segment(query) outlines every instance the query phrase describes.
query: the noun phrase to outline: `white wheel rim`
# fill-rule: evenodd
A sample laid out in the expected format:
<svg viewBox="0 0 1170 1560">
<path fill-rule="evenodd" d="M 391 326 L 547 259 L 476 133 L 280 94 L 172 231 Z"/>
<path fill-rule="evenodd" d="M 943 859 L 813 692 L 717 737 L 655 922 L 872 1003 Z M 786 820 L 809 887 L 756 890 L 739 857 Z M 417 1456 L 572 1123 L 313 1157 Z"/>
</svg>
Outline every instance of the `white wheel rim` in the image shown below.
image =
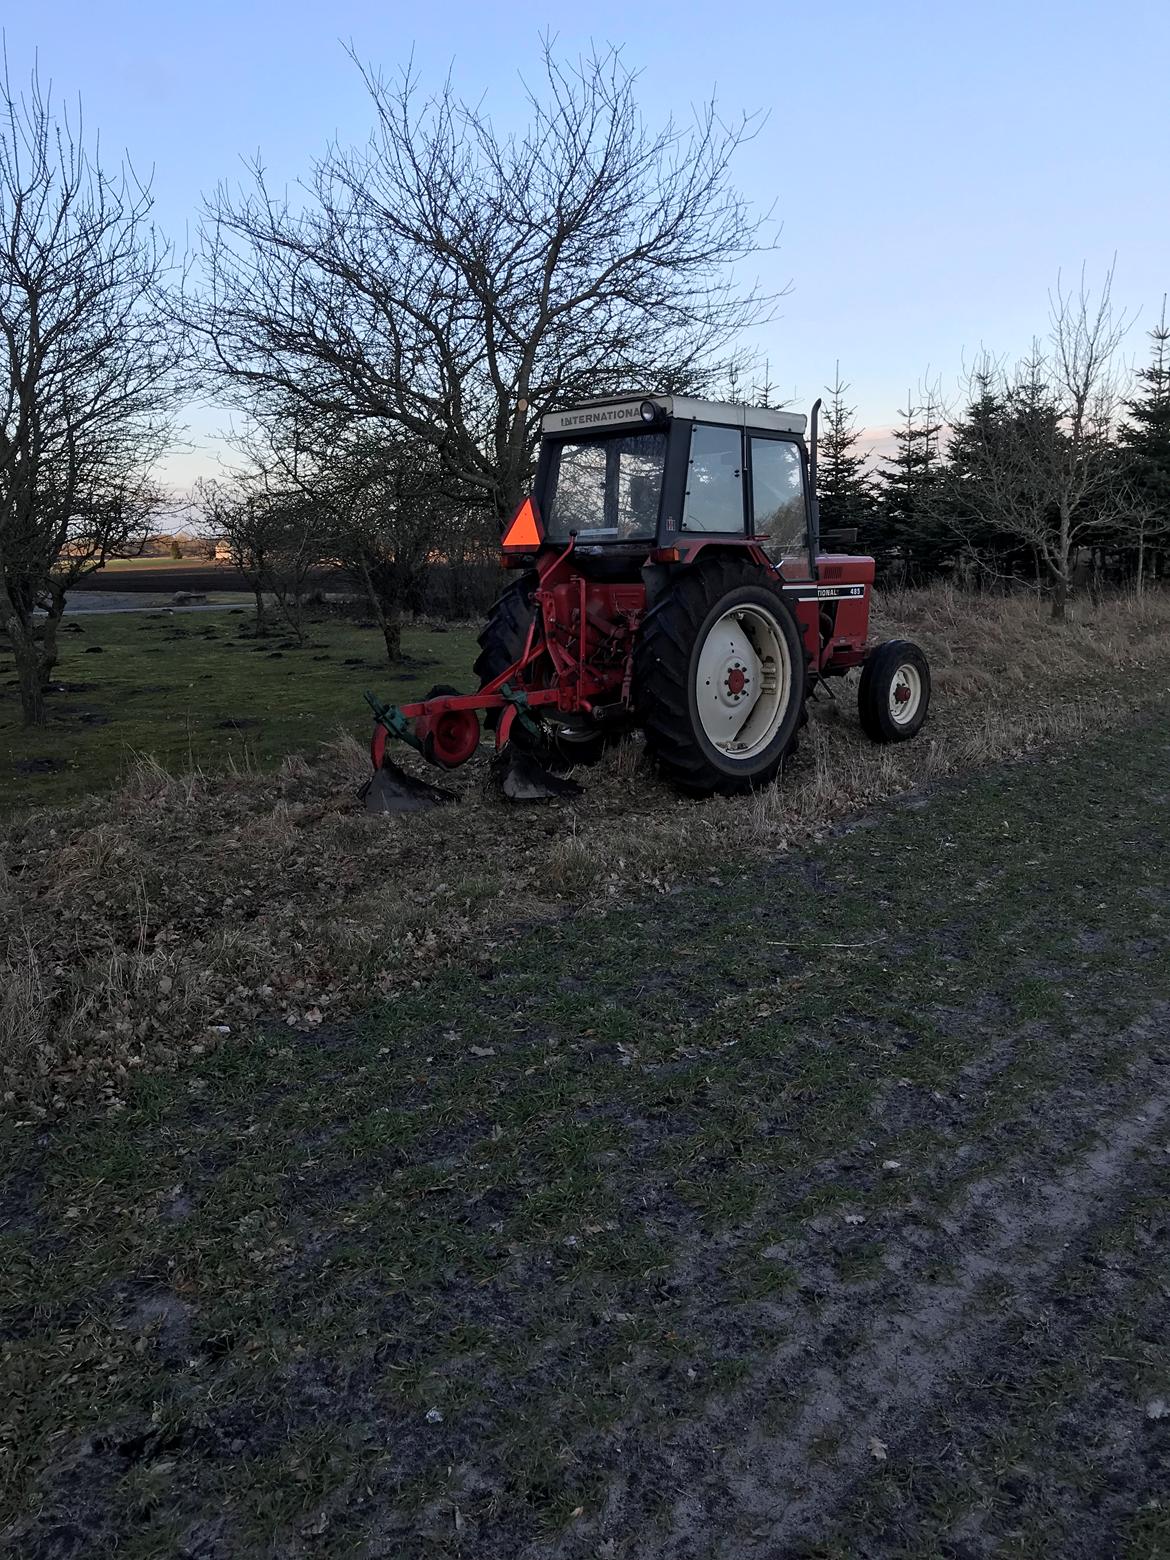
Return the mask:
<svg viewBox="0 0 1170 1560">
<path fill-rule="evenodd" d="M 917 667 L 905 662 L 896 669 L 890 683 L 888 706 L 891 719 L 897 726 L 905 726 L 913 720 L 919 709 L 922 697 L 922 679 Z"/>
<path fill-rule="evenodd" d="M 733 608 L 721 616 L 709 631 L 699 653 L 695 681 L 696 705 L 703 733 L 722 756 L 737 762 L 747 762 L 766 749 L 774 738 L 787 712 L 792 686 L 792 666 L 787 641 L 774 615 L 763 607 L 750 605 Z"/>
</svg>

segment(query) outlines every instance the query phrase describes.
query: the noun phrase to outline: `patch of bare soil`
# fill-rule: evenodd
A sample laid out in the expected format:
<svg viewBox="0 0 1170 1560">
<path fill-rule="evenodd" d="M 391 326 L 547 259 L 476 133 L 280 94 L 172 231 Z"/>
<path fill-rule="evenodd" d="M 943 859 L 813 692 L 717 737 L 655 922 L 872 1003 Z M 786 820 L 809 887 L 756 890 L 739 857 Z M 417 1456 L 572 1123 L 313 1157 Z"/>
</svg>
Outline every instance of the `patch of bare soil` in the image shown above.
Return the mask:
<svg viewBox="0 0 1170 1560">
<path fill-rule="evenodd" d="M 679 1558 L 708 1553 L 720 1534 L 721 1554 L 795 1555 L 813 1552 L 810 1541 L 853 1531 L 852 1555 L 900 1555 L 921 1537 L 930 1498 L 921 1475 L 906 1488 L 879 1489 L 889 1524 L 874 1532 L 872 1484 L 892 1458 L 934 1464 L 962 1437 L 975 1442 L 980 1428 L 1003 1434 L 1003 1395 L 1027 1391 L 1028 1377 L 1051 1365 L 1055 1337 L 1064 1337 L 1066 1366 L 1074 1359 L 1069 1325 L 1091 1329 L 1094 1302 L 1073 1298 L 1118 1232 L 1164 1190 L 1170 1104 L 1170 1004 L 1164 1002 L 1109 1044 L 1137 1048 L 1138 1062 L 1122 1086 L 1096 1088 L 1089 1100 L 1075 1084 L 1055 1090 L 1036 1112 L 1039 1143 L 1026 1153 L 1010 1154 L 944 1206 L 911 1194 L 877 1217 L 838 1211 L 809 1220 L 801 1231 L 765 1253 L 798 1274 L 798 1301 L 771 1308 L 787 1337 L 746 1392 L 713 1406 L 705 1420 L 661 1449 L 672 1463 L 692 1463 L 692 1478 L 671 1511 L 672 1535 L 657 1552 Z M 1154 1396 L 1114 1391 L 1110 1430 L 1111 1500 L 1096 1510 L 1091 1531 L 1070 1537 L 1059 1553 L 1089 1557 L 1117 1551 L 1102 1546 L 1102 1533 L 1133 1517 L 1164 1483 L 1170 1464 L 1170 1440 L 1145 1412 Z M 994 1463 L 974 1501 L 975 1467 L 957 1481 L 938 1480 L 957 1506 L 938 1552 L 968 1557 L 998 1554 L 1003 1525 Z M 1063 1405 L 1061 1435 L 1092 1443 L 1100 1429 L 1101 1361 L 1089 1356 Z M 1043 1515 L 1046 1501 L 1068 1499 L 1065 1470 L 1038 1438 L 1019 1449 L 1017 1483 Z M 1139 1317 L 1142 1297 L 1120 1276 L 1095 1303 Z M 864 1240 L 877 1271 L 860 1279 L 849 1267 L 848 1254 Z M 1169 1049 L 1154 1063 L 1143 1052 L 1152 1033 Z M 1161 1334 L 1170 1315 L 1164 1290 L 1153 1331 Z M 1143 1245 L 1153 1254 L 1157 1229 L 1145 1224 Z M 1060 1150 L 1078 1137 L 1092 1145 L 1076 1154 Z M 1020 1508 L 1007 1526 L 1017 1528 L 1027 1513 Z M 1031 1349 L 1011 1346 L 1023 1334 Z"/>
<path fill-rule="evenodd" d="M 23 775 L 44 774 L 51 774 L 61 772 L 66 766 L 66 761 L 56 756 L 45 756 L 15 761 L 13 766 L 16 772 Z"/>
</svg>

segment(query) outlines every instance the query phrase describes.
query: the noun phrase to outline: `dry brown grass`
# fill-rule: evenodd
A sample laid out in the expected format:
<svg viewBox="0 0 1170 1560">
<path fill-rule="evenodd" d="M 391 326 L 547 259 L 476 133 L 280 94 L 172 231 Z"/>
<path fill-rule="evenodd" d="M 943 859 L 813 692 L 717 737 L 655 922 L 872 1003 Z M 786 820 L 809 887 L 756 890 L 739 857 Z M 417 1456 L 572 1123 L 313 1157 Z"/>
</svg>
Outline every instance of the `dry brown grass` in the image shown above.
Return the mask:
<svg viewBox="0 0 1170 1560">
<path fill-rule="evenodd" d="M 851 681 L 815 706 L 799 760 L 780 786 L 752 797 L 698 803 L 677 796 L 650 775 L 637 743 L 628 744 L 585 778 L 586 796 L 557 808 L 509 809 L 490 794 L 486 755 L 446 779 L 464 805 L 397 819 L 367 819 L 353 795 L 368 766 L 364 749 L 347 738 L 332 741 L 316 764 L 290 759 L 277 774 L 172 775 L 147 758 L 137 763 L 118 793 L 97 805 L 32 814 L 10 825 L 0 847 L 0 1084 L 6 1105 L 35 1117 L 62 1110 L 79 1095 L 118 1108 L 127 1077 L 138 1067 L 177 1065 L 258 1021 L 309 1028 L 420 978 L 438 961 L 488 959 L 507 924 L 652 894 L 746 854 L 778 850 L 893 795 L 1100 727 L 1170 686 L 1170 597 L 1105 603 L 1060 629 L 1049 624 L 1043 604 L 1022 598 L 974 598 L 937 588 L 886 601 L 877 631 L 919 639 L 932 659 L 936 689 L 930 722 L 918 741 L 896 749 L 874 749 L 860 736 Z"/>
</svg>

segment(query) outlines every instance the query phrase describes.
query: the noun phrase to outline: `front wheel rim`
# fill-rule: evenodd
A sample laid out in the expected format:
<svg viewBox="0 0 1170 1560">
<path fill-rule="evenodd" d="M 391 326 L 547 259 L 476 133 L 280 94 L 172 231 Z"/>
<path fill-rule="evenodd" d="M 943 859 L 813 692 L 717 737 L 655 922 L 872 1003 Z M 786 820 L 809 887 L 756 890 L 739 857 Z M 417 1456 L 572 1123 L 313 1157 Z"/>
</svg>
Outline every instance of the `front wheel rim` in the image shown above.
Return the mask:
<svg viewBox="0 0 1170 1560">
<path fill-rule="evenodd" d="M 747 605 L 732 608 L 720 616 L 709 630 L 699 652 L 695 677 L 696 706 L 703 735 L 722 758 L 737 763 L 748 763 L 766 751 L 775 738 L 787 713 L 792 687 L 792 661 L 788 643 L 777 617 L 765 606 Z"/>
<path fill-rule="evenodd" d="M 917 667 L 908 662 L 897 667 L 891 679 L 888 700 L 888 707 L 891 720 L 899 727 L 907 726 L 915 719 L 921 706 L 923 687 L 922 677 Z"/>
</svg>

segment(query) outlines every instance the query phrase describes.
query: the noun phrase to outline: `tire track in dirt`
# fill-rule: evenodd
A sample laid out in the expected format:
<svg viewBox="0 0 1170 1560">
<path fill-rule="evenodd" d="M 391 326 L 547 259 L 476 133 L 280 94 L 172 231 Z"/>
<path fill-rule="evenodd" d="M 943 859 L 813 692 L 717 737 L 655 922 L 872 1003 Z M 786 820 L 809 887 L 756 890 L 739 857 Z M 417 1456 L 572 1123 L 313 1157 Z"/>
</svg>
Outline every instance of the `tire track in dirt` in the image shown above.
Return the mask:
<svg viewBox="0 0 1170 1560">
<path fill-rule="evenodd" d="M 821 1366 L 812 1377 L 812 1399 L 778 1445 L 774 1438 L 745 1448 L 746 1458 L 757 1454 L 764 1474 L 735 1476 L 729 1485 L 745 1522 L 757 1519 L 752 1538 L 769 1546 L 822 1535 L 826 1518 L 861 1483 L 892 1443 L 928 1412 L 945 1381 L 993 1346 L 1008 1300 L 1019 1306 L 1062 1265 L 1069 1245 L 1091 1227 L 1108 1220 L 1132 1195 L 1131 1173 L 1135 1156 L 1164 1124 L 1170 1114 L 1170 1081 L 1103 1126 L 1099 1145 L 1056 1180 L 1029 1186 L 1019 1164 L 972 1187 L 961 1215 L 943 1220 L 943 1227 L 962 1254 L 948 1282 L 924 1286 L 906 1312 L 879 1314 L 847 1361 L 847 1373 Z M 840 1469 L 829 1469 L 809 1454 L 815 1441 L 832 1437 Z M 1003 1287 L 1004 1299 L 989 1307 L 986 1291 L 992 1282 Z"/>
<path fill-rule="evenodd" d="M 702 1249 L 678 1250 L 669 1303 L 681 1294 L 680 1326 L 724 1353 L 739 1350 L 754 1372 L 745 1388 L 715 1399 L 688 1425 L 669 1418 L 652 1439 L 635 1424 L 624 1425 L 607 1498 L 590 1532 L 567 1536 L 557 1552 L 590 1556 L 599 1537 L 609 1555 L 858 1555 L 862 1549 L 817 1548 L 855 1497 L 864 1507 L 905 1444 L 936 1418 L 965 1370 L 994 1355 L 1070 1259 L 1070 1249 L 1124 1214 L 1134 1196 L 1133 1166 L 1170 1108 L 1170 1012 L 1162 941 L 1083 929 L 1111 894 L 1114 911 L 1154 891 L 1144 877 L 1162 872 L 1157 855 L 1137 854 L 1145 828 L 1138 797 L 1118 798 L 1115 765 L 1090 758 L 1079 781 L 1076 835 L 1043 835 L 1022 864 L 968 837 L 963 873 L 922 895 L 916 952 L 936 944 L 960 977 L 945 1004 L 919 1003 L 917 1013 L 975 1051 L 936 1092 L 893 1075 L 873 1099 L 869 1130 L 840 1140 L 841 1152 L 806 1163 L 801 1180 L 776 1186 L 779 1204 L 800 1202 L 811 1187 L 864 1193 L 881 1158 L 871 1141 L 925 1129 L 935 1143 L 913 1166 L 915 1198 L 892 1217 L 868 1211 L 864 1231 L 840 1228 L 843 1216 L 814 1218 L 776 1248 L 777 1262 L 801 1275 L 796 1298 L 754 1304 L 758 1327 L 718 1279 L 728 1248 L 717 1233 Z M 1033 786 L 1017 771 L 991 817 L 1016 816 L 1020 780 L 1035 808 L 1025 827 L 1041 830 L 1060 814 L 1059 785 Z M 880 1243 L 881 1277 L 859 1283 L 838 1273 L 832 1259 L 864 1243 Z M 1073 1005 L 1032 1010 L 998 994 L 1017 990 L 1023 978 Z M 677 905 L 659 911 L 658 940 L 677 941 Z M 960 796 L 942 799 L 955 821 L 934 824 L 950 831 L 966 809 Z M 833 894 L 857 883 L 856 869 L 824 885 Z M 946 1426 L 925 1457 L 946 1454 Z M 983 908 L 991 896 L 1002 913 L 990 926 Z M 739 1230 L 738 1248 L 750 1255 L 746 1230 Z M 889 1109 L 904 1104 L 892 1133 Z M 878 1545 L 865 1554 L 904 1553 Z"/>
<path fill-rule="evenodd" d="M 967 1188 L 960 1207 L 938 1220 L 936 1238 L 916 1247 L 917 1264 L 928 1270 L 942 1258 L 949 1269 L 945 1281 L 912 1283 L 908 1303 L 903 1285 L 880 1297 L 837 1283 L 844 1295 L 825 1304 L 812 1327 L 795 1320 L 791 1307 L 776 1307 L 776 1318 L 792 1327 L 793 1338 L 771 1357 L 766 1382 L 752 1387 L 751 1402 L 725 1401 L 711 1412 L 701 1433 L 689 1432 L 680 1458 L 695 1461 L 696 1481 L 673 1505 L 670 1536 L 661 1552 L 680 1560 L 703 1554 L 795 1556 L 832 1530 L 836 1515 L 888 1458 L 896 1442 L 910 1437 L 937 1408 L 940 1392 L 981 1358 L 993 1354 L 998 1332 L 1062 1266 L 1070 1247 L 1090 1230 L 1113 1222 L 1137 1193 L 1134 1160 L 1170 1118 L 1170 1073 L 1165 1064 L 1143 1059 L 1128 1075 L 1124 1092 L 1105 1119 L 1093 1111 L 1097 1142 L 1056 1176 L 1043 1175 L 1028 1152 Z M 804 1388 L 804 1404 L 774 1434 L 760 1429 L 758 1403 L 771 1390 L 790 1390 L 795 1382 Z M 1170 1033 L 1170 1003 L 1160 1003 L 1112 1039 L 1115 1045 L 1140 1046 Z M 852 1337 L 846 1357 L 831 1365 L 832 1340 L 844 1334 Z M 712 1470 L 710 1447 L 731 1448 Z M 1085 1100 L 1079 1113 L 1086 1127 L 1092 1106 Z M 834 1447 L 832 1459 L 817 1455 L 818 1445 Z M 806 1257 L 816 1264 L 811 1241 Z"/>
</svg>

